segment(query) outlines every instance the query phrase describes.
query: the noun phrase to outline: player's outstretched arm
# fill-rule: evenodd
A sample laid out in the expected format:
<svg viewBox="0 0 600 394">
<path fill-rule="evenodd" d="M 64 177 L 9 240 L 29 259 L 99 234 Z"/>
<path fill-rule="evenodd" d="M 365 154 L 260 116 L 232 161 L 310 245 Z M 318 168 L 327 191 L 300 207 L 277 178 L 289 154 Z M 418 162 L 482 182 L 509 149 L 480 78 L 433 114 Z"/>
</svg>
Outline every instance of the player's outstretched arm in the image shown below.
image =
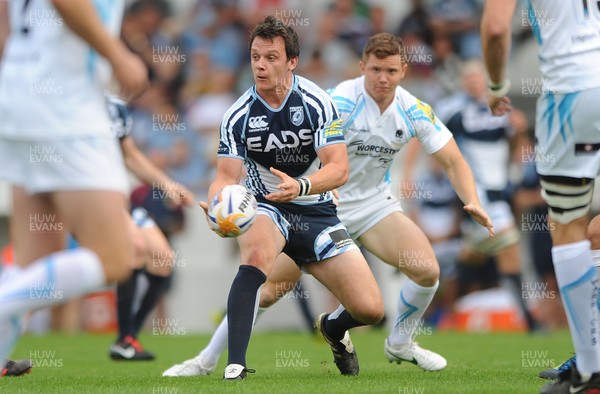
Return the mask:
<svg viewBox="0 0 600 394">
<path fill-rule="evenodd" d="M 477 222 L 488 229 L 490 236 L 494 235 L 493 224 L 487 213 L 483 209 L 480 204 L 477 194 L 476 186 L 472 172 L 468 164 L 464 159 L 458 148 L 454 139 L 450 139 L 445 146 L 432 155 L 440 165 L 444 168 L 453 187 L 461 200 L 464 204 L 464 210 L 468 212 L 473 218 Z"/>
<path fill-rule="evenodd" d="M 314 174 L 305 178 L 310 182 L 310 191 L 306 194 L 318 194 L 332 190 L 346 183 L 349 172 L 349 166 L 346 147 L 345 143 L 338 143 L 323 147 L 316 152 L 323 166 Z M 271 168 L 271 172 L 280 178 L 281 182 L 278 186 L 279 191 L 266 195 L 265 198 L 274 202 L 289 202 L 300 195 L 300 182 L 277 169 Z"/>
<path fill-rule="evenodd" d="M 510 101 L 506 95 L 510 87 L 510 83 L 505 76 L 505 72 L 506 64 L 511 44 L 511 22 L 514 11 L 516 7 L 516 0 L 486 0 L 484 7 L 481 25 L 481 34 L 483 54 L 490 81 L 489 97 L 488 103 L 494 115 L 502 115 L 511 110 Z"/>
<path fill-rule="evenodd" d="M 215 178 L 209 187 L 208 194 L 208 201 L 211 201 L 216 194 L 222 190 L 226 185 L 239 184 L 242 175 L 243 165 L 243 161 L 237 158 L 219 157 L 217 160 L 216 173 Z M 199 202 L 199 204 L 207 214 L 208 211 L 208 203 L 203 201 Z"/>
<path fill-rule="evenodd" d="M 76 34 L 84 40 L 96 51 L 110 62 L 115 76 L 121 88 L 121 96 L 130 99 L 142 92 L 148 84 L 146 67 L 138 57 L 128 50 L 124 43 L 116 37 L 111 36 L 108 31 L 104 28 L 91 0 L 51 0 L 52 4 L 61 15 L 66 25 Z"/>
<path fill-rule="evenodd" d="M 158 185 L 163 190 L 167 192 L 169 197 L 175 205 L 179 205 L 184 204 L 191 207 L 195 201 L 194 194 L 188 189 L 179 183 L 174 181 L 159 168 L 155 165 L 139 150 L 132 137 L 128 136 L 121 141 L 121 147 L 123 154 L 126 167 L 139 179 L 143 182 L 150 185 Z"/>
</svg>

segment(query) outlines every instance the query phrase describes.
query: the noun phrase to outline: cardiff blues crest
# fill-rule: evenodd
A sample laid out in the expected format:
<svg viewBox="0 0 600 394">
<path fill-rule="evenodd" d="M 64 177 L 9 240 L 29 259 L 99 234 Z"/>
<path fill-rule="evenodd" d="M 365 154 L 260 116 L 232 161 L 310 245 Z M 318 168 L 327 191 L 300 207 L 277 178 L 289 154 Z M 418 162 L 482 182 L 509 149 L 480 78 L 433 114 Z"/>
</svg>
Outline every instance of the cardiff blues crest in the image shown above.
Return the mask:
<svg viewBox="0 0 600 394">
<path fill-rule="evenodd" d="M 304 107 L 300 106 L 289 107 L 290 113 L 290 117 L 292 124 L 296 126 L 300 126 L 303 122 L 304 118 L 304 113 L 303 108 Z"/>
</svg>

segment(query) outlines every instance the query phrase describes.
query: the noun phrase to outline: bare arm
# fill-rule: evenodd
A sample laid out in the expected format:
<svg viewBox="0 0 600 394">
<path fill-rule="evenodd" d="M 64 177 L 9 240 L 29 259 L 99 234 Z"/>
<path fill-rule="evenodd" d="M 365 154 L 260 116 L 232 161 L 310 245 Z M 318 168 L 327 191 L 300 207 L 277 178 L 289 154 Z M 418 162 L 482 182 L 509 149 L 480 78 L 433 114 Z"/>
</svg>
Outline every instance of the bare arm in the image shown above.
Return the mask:
<svg viewBox="0 0 600 394">
<path fill-rule="evenodd" d="M 317 172 L 306 178 L 310 180 L 311 185 L 310 194 L 318 194 L 332 190 L 346 183 L 349 173 L 349 166 L 346 145 L 341 143 L 324 146 L 316 152 L 323 166 Z M 271 193 L 265 196 L 266 199 L 276 202 L 289 202 L 298 197 L 300 191 L 300 187 L 297 180 L 274 168 L 271 168 L 271 172 L 281 178 L 281 182 L 278 186 L 280 191 Z"/>
<path fill-rule="evenodd" d="M 0 0 L 0 60 L 2 57 L 2 55 L 10 30 L 8 14 L 8 1 L 4 0 Z"/>
<path fill-rule="evenodd" d="M 155 165 L 140 151 L 131 137 L 126 137 L 121 142 L 121 148 L 123 152 L 126 167 L 137 177 L 146 184 L 157 185 L 164 191 L 169 192 L 168 195 L 177 205 L 184 203 L 185 205 L 192 206 L 194 202 L 194 196 L 192 192 L 179 183 L 174 181 L 159 168 Z"/>
<path fill-rule="evenodd" d="M 508 83 L 505 79 L 505 74 L 506 64 L 511 44 L 511 20 L 516 7 L 516 0 L 486 0 L 483 11 L 481 27 L 481 35 L 483 55 L 491 84 L 499 87 L 497 91 L 504 92 L 502 86 Z M 489 101 L 490 107 L 495 114 L 502 114 L 510 110 L 509 102 L 505 96 L 506 92 L 498 97 L 491 96 Z"/>
<path fill-rule="evenodd" d="M 51 0 L 52 4 L 61 15 L 66 25 L 77 35 L 87 42 L 93 49 L 110 62 L 115 76 L 119 83 L 124 97 L 130 98 L 140 93 L 147 86 L 147 72 L 146 68 L 139 58 L 129 51 L 121 40 L 110 35 L 103 25 L 91 1 L 87 0 L 74 1 L 70 0 Z"/>
<path fill-rule="evenodd" d="M 217 160 L 216 173 L 215 178 L 211 184 L 208 191 L 208 197 L 209 201 L 227 185 L 239 184 L 241 178 L 243 166 L 243 161 L 235 158 L 219 157 Z"/>
<path fill-rule="evenodd" d="M 490 218 L 481 206 L 478 197 L 475 182 L 470 167 L 464 159 L 458 148 L 454 139 L 451 139 L 445 146 L 432 155 L 444 169 L 454 189 L 465 206 L 463 209 L 469 213 L 478 223 L 487 228 L 491 236 L 494 234 L 493 225 Z"/>
</svg>

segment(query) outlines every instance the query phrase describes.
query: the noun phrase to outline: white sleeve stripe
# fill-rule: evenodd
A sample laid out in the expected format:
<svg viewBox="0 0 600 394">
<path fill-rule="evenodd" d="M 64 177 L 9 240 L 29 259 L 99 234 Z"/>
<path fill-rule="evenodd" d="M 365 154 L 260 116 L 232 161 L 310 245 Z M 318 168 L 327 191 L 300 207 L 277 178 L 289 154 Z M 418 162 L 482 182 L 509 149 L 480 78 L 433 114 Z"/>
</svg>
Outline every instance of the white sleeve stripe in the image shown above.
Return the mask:
<svg viewBox="0 0 600 394">
<path fill-rule="evenodd" d="M 234 117 L 230 121 L 230 125 L 228 129 L 227 128 L 227 133 L 226 138 L 230 145 L 230 153 L 235 154 L 233 155 L 238 155 L 237 149 L 237 145 L 235 141 L 235 137 L 233 133 L 234 126 L 235 126 L 239 119 L 247 113 L 249 109 L 248 105 L 242 110 L 237 112 Z"/>
<path fill-rule="evenodd" d="M 305 98 L 306 102 L 310 105 L 316 110 L 318 117 L 318 124 L 315 131 L 315 139 L 316 145 L 318 148 L 321 144 L 321 131 L 323 127 L 323 114 L 321 109 L 314 100 L 307 95 Z"/>
</svg>

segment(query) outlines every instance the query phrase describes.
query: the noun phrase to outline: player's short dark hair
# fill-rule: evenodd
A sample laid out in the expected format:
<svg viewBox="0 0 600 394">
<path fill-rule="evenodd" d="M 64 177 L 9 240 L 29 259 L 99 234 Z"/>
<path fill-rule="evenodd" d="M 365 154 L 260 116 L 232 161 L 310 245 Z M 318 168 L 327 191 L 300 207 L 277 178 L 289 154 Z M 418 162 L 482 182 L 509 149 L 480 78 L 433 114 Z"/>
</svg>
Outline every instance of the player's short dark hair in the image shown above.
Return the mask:
<svg viewBox="0 0 600 394">
<path fill-rule="evenodd" d="M 297 34 L 293 28 L 284 24 L 284 23 L 272 16 L 267 16 L 262 22 L 258 23 L 251 33 L 249 44 L 249 49 L 251 49 L 253 41 L 257 37 L 268 39 L 273 39 L 276 37 L 280 37 L 284 40 L 287 61 L 300 55 L 300 49 L 299 40 Z"/>
<path fill-rule="evenodd" d="M 400 55 L 404 64 L 406 61 L 404 46 L 403 42 L 399 37 L 389 33 L 379 33 L 370 37 L 363 50 L 363 60 L 372 54 L 379 59 L 382 59 L 391 56 Z"/>
<path fill-rule="evenodd" d="M 159 13 L 163 19 L 172 16 L 172 12 L 171 5 L 167 1 L 163 0 L 137 0 L 128 7 L 126 13 L 128 15 L 135 15 L 147 9 L 153 9 Z"/>
</svg>

